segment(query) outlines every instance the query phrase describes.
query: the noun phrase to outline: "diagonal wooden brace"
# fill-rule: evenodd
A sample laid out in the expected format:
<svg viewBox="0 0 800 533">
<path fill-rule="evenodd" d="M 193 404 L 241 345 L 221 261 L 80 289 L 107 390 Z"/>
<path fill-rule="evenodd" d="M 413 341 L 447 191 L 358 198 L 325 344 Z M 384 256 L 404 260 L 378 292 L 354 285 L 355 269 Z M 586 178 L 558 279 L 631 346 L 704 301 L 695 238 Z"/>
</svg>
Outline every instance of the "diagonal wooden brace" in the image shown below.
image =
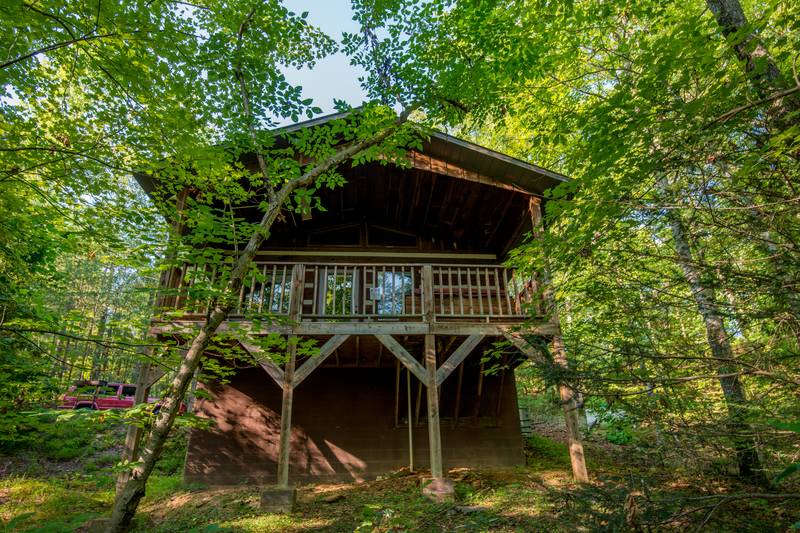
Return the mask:
<svg viewBox="0 0 800 533">
<path fill-rule="evenodd" d="M 508 340 L 521 352 L 529 359 L 532 361 L 537 361 L 541 362 L 545 359 L 542 353 L 522 337 L 507 331 L 503 332 L 504 337 Z"/>
<path fill-rule="evenodd" d="M 436 372 L 436 385 L 440 386 L 443 382 L 465 359 L 483 339 L 484 335 L 475 334 L 469 336 L 462 343 L 439 368 Z"/>
<path fill-rule="evenodd" d="M 302 365 L 296 372 L 292 381 L 292 386 L 296 387 L 320 365 L 324 362 L 326 358 L 330 355 L 351 336 L 343 334 L 332 336 L 320 349 L 319 353 L 313 356 Z"/>
<path fill-rule="evenodd" d="M 284 387 L 284 371 L 264 354 L 264 350 L 257 346 L 246 341 L 242 338 L 238 338 L 240 345 L 252 356 L 256 359 L 259 364 L 276 383 L 282 388 Z"/>
<path fill-rule="evenodd" d="M 374 335 L 406 368 L 408 368 L 423 384 L 428 385 L 428 378 L 425 368 L 404 348 L 390 335 Z"/>
</svg>

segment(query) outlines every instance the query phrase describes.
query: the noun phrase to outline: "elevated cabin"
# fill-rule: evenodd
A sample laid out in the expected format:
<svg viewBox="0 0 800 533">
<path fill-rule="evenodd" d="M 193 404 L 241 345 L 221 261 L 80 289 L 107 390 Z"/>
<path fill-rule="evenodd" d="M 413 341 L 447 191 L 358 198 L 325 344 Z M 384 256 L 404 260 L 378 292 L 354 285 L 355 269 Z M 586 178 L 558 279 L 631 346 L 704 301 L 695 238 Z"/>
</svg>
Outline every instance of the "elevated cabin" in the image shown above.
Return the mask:
<svg viewBox="0 0 800 533">
<path fill-rule="evenodd" d="M 366 479 L 407 465 L 431 469 L 435 478 L 449 467 L 515 466 L 524 463 L 513 368 L 525 359 L 517 347 L 488 362 L 482 361 L 484 352 L 500 340 L 511 339 L 522 348 L 520 334 L 548 337 L 558 333 L 558 325 L 545 318 L 536 276 L 522 276 L 502 264 L 540 216 L 539 197 L 565 177 L 439 132 L 425 142 L 422 152 L 410 151 L 411 168 L 374 164 L 339 168 L 347 181 L 343 187 L 318 191 L 325 210 L 302 216 L 288 214 L 277 223 L 256 261 L 259 273 L 240 291 L 238 308 L 228 322 L 237 322 L 241 345 L 260 359 L 260 367 L 238 369 L 229 383 L 205 385 L 213 399 L 198 399 L 195 412 L 216 422 L 212 429 L 191 432 L 185 471 L 186 480 L 212 484 L 287 484 L 305 481 Z M 154 323 L 154 333 L 166 335 L 173 328 L 203 321 L 204 305 L 180 295 L 190 293 L 191 285 L 216 274 L 188 266 L 168 283 L 180 290 L 169 304 L 179 314 L 168 321 Z M 276 331 L 299 341 L 315 339 L 321 352 L 310 358 L 297 357 L 290 343 L 288 362 L 282 367 L 261 354 L 251 337 Z M 253 315 L 283 316 L 286 321 L 252 325 Z M 542 316 L 522 333 L 517 328 L 530 316 Z M 260 214 L 241 210 L 254 220 Z"/>
</svg>

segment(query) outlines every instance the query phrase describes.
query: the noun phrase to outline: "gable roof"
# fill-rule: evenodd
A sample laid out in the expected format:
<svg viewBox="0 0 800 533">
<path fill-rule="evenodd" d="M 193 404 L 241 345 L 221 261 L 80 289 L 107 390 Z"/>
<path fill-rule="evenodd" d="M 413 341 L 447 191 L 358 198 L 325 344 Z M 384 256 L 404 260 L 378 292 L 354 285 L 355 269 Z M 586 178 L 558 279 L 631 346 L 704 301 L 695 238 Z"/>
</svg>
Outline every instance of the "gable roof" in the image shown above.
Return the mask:
<svg viewBox="0 0 800 533">
<path fill-rule="evenodd" d="M 455 172 L 446 172 L 452 177 L 490 183 L 495 180 L 495 185 L 504 185 L 519 192 L 541 196 L 548 190 L 572 179 L 564 175 L 490 149 L 439 131 L 434 130 L 423 143 L 423 154 L 450 166 Z M 323 124 L 347 116 L 352 111 L 347 111 L 327 115 L 272 130 L 279 136 Z M 151 194 L 154 189 L 153 176 L 142 173 L 133 173 L 136 179 L 147 194 Z M 435 168 L 427 168 L 434 172 L 440 171 Z"/>
<path fill-rule="evenodd" d="M 545 191 L 571 179 L 564 175 L 439 131 L 434 131 L 423 143 L 423 153 L 433 158 L 447 162 L 469 171 L 535 195 L 542 195 Z M 279 134 L 288 134 L 299 130 L 324 124 L 330 121 L 343 118 L 351 112 L 346 111 L 327 115 L 301 122 L 274 130 Z"/>
</svg>

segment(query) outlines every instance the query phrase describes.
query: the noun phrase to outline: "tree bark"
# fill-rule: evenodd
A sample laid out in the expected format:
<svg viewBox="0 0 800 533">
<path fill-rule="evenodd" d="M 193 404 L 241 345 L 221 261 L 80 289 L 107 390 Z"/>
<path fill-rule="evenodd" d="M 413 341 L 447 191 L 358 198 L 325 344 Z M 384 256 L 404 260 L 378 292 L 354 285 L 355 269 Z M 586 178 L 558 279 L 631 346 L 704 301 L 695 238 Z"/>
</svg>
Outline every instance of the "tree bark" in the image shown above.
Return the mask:
<svg viewBox="0 0 800 533">
<path fill-rule="evenodd" d="M 706 4 L 713 14 L 724 36 L 730 40 L 734 52 L 744 65 L 744 69 L 757 93 L 762 98 L 787 88 L 786 81 L 773 57 L 758 36 L 748 28 L 748 22 L 739 0 L 706 0 Z M 773 100 L 768 112 L 769 123 L 780 131 L 796 123 L 800 120 L 796 114 L 800 109 L 800 101 L 795 94 Z"/>
<path fill-rule="evenodd" d="M 752 482 L 763 485 L 767 483 L 757 452 L 755 440 L 748 436 L 751 432 L 745 418 L 746 395 L 736 372 L 736 365 L 728 335 L 716 301 L 714 290 L 703 278 L 695 260 L 680 214 L 673 210 L 667 210 L 667 218 L 672 234 L 678 262 L 690 287 L 694 301 L 704 322 L 707 341 L 714 359 L 721 362 L 718 366 L 719 379 L 729 416 L 728 425 L 730 429 L 739 469 L 740 476 Z"/>
<path fill-rule="evenodd" d="M 706 0 L 706 4 L 712 13 L 724 36 L 730 41 L 734 53 L 742 62 L 750 84 L 760 98 L 767 98 L 790 88 L 789 80 L 783 74 L 769 51 L 757 34 L 750 29 L 741 4 L 739 0 Z M 787 251 L 781 250 L 786 244 L 778 233 L 767 228 L 766 236 L 762 243 L 778 278 L 781 282 L 783 290 L 779 290 L 775 295 L 777 301 L 785 303 L 794 320 L 792 331 L 796 339 L 800 340 L 797 322 L 800 318 L 800 296 L 797 291 L 794 264 Z M 800 124 L 800 97 L 797 93 L 773 99 L 767 111 L 767 123 L 773 133 L 779 133 L 793 126 Z M 795 159 L 800 158 L 800 153 L 794 147 L 790 153 Z M 758 219 L 760 213 L 754 213 Z"/>
<path fill-rule="evenodd" d="M 588 483 L 589 478 L 585 460 L 578 414 L 578 403 L 576 399 L 576 392 L 566 383 L 562 381 L 558 386 L 560 398 L 565 419 L 570 457 L 574 480 L 580 483 Z M 561 335 L 560 320 L 553 290 L 550 280 L 549 269 L 545 266 L 543 273 L 543 278 L 544 289 L 542 297 L 551 321 L 558 329 L 559 333 L 552 338 L 552 345 L 553 363 L 563 369 L 568 369 L 568 361 L 565 346 Z M 532 221 L 532 232 L 535 237 L 541 236 L 543 229 L 540 200 L 535 197 L 530 197 L 529 208 Z"/>
<path fill-rule="evenodd" d="M 402 124 L 407 121 L 412 109 L 407 109 L 398 118 L 394 125 L 368 139 L 348 146 L 327 159 L 302 176 L 288 182 L 274 194 L 259 224 L 236 262 L 222 297 L 214 307 L 204 325 L 192 340 L 168 391 L 164 396 L 161 409 L 154 422 L 148 440 L 141 453 L 141 463 L 132 469 L 128 480 L 115 499 L 109 531 L 122 532 L 128 529 L 141 499 L 144 495 L 147 480 L 151 474 L 176 417 L 182 400 L 205 351 L 219 327 L 236 305 L 238 293 L 257 251 L 265 240 L 271 227 L 283 206 L 297 188 L 312 185 L 319 176 L 364 150 L 385 140 Z"/>
</svg>

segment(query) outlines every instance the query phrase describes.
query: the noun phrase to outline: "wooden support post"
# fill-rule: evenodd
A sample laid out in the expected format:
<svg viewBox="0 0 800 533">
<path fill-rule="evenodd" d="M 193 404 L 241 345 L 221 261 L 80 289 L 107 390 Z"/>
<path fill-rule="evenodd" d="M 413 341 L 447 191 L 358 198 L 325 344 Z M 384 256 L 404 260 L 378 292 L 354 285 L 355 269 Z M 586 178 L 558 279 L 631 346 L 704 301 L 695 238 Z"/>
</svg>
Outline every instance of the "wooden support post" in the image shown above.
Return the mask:
<svg viewBox="0 0 800 533">
<path fill-rule="evenodd" d="M 575 392 L 567 383 L 559 383 L 559 392 L 564 413 L 568 439 L 570 457 L 574 479 L 581 484 L 589 481 L 578 420 L 578 413 Z M 548 269 L 546 266 L 542 274 L 544 287 L 543 296 L 544 304 L 549 315 L 551 323 L 557 330 L 552 339 L 552 345 L 553 363 L 565 370 L 568 366 L 567 354 L 561 334 L 560 323 L 557 307 Z M 541 207 L 539 198 L 530 196 L 529 205 L 532 223 L 532 232 L 535 237 L 541 236 L 543 229 Z"/>
<path fill-rule="evenodd" d="M 424 265 L 422 268 L 422 297 L 423 321 L 429 324 L 435 321 L 433 286 L 433 273 L 431 265 Z"/>
<path fill-rule="evenodd" d="M 288 338 L 288 356 L 283 375 L 283 390 L 278 464 L 277 483 L 279 489 L 289 489 L 289 471 L 291 444 L 291 425 L 296 357 L 296 353 L 298 338 L 293 335 Z M 299 321 L 302 308 L 302 300 L 304 288 L 304 265 L 298 264 L 293 266 L 292 277 L 292 286 L 289 309 L 289 317 L 295 322 Z"/>
<path fill-rule="evenodd" d="M 296 359 L 296 347 L 297 337 L 293 336 L 289 338 L 288 357 L 284 371 L 284 377 L 282 403 L 278 465 L 277 484 L 279 488 L 288 488 L 291 435 L 291 421 L 292 413 L 294 368 Z"/>
<path fill-rule="evenodd" d="M 412 473 L 414 470 L 413 434 L 412 416 L 411 385 L 411 374 L 410 370 L 407 370 L 406 375 L 407 411 L 408 440 L 409 444 L 409 469 Z"/>
<path fill-rule="evenodd" d="M 425 334 L 424 356 L 427 374 L 426 384 L 427 390 L 428 426 L 431 476 L 432 480 L 424 485 L 422 491 L 424 496 L 438 503 L 453 501 L 455 492 L 453 481 L 445 477 L 443 467 L 439 412 L 438 389 L 436 381 L 436 350 L 435 335 Z"/>
<path fill-rule="evenodd" d="M 440 479 L 444 477 L 443 472 L 440 427 L 439 413 L 438 390 L 436 379 L 436 360 L 435 335 L 425 335 L 425 361 L 427 373 L 427 381 L 426 379 L 427 393 L 428 425 L 431 474 L 434 479 Z"/>
</svg>

